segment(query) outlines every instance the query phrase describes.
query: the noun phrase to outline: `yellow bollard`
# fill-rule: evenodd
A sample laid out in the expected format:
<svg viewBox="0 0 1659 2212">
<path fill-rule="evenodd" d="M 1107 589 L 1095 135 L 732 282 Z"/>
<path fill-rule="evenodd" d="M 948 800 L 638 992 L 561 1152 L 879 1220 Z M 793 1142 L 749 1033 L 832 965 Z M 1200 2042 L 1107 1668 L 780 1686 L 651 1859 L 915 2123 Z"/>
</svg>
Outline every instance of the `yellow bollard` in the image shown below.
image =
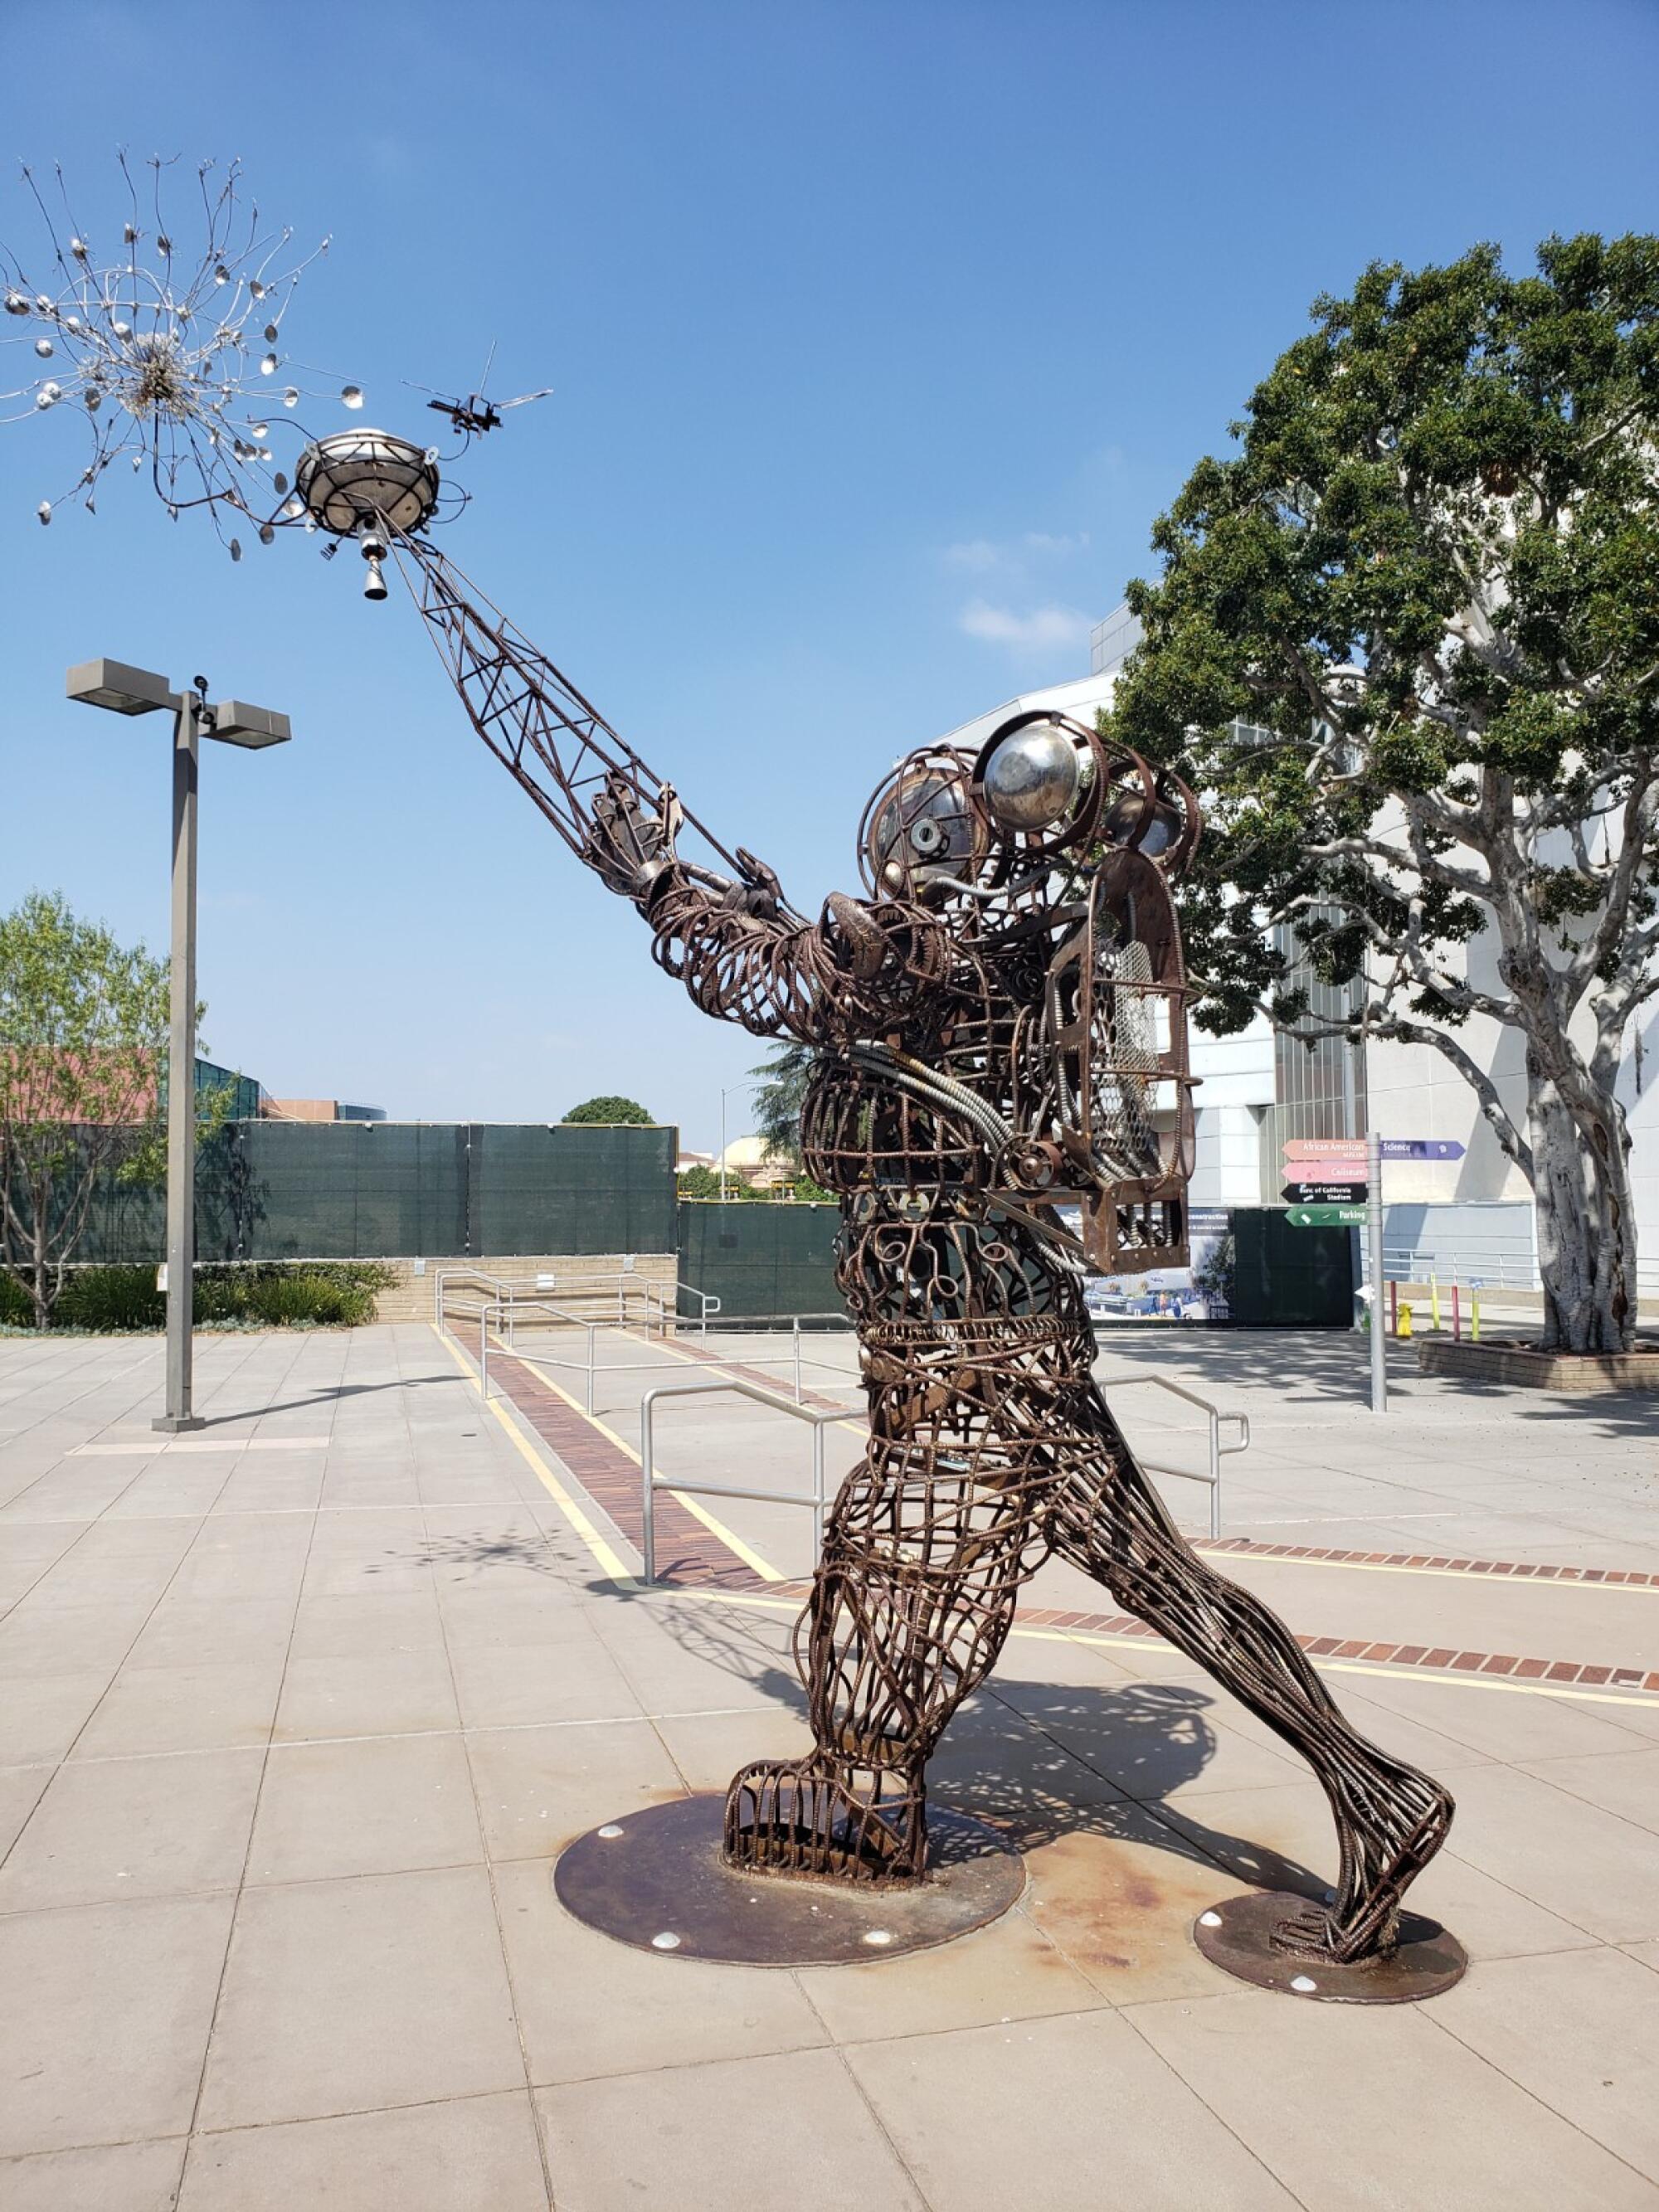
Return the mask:
<svg viewBox="0 0 1659 2212">
<path fill-rule="evenodd" d="M 1410 1340 L 1413 1335 L 1412 1306 L 1407 1302 L 1400 1306 L 1397 1334 L 1401 1340 Z"/>
<path fill-rule="evenodd" d="M 1480 1297 L 1478 1291 L 1471 1291 L 1471 1341 L 1479 1344 L 1480 1334 Z"/>
<path fill-rule="evenodd" d="M 1432 1330 L 1437 1334 L 1441 1326 L 1437 1281 L 1437 1275 L 1431 1275 L 1430 1279 L 1430 1288 Z"/>
</svg>

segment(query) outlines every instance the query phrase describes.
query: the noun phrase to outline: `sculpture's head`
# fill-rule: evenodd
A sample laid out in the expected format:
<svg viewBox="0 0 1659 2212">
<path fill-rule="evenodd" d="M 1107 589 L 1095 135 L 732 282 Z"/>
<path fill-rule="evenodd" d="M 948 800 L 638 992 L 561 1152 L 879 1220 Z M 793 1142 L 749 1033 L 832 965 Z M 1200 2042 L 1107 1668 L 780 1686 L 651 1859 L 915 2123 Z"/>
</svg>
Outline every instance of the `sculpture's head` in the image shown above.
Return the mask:
<svg viewBox="0 0 1659 2212">
<path fill-rule="evenodd" d="M 1139 756 L 1112 746 L 1076 720 L 1038 709 L 1014 716 L 997 727 L 976 757 L 940 744 L 909 755 L 870 800 L 860 830 L 860 866 L 874 896 L 971 909 L 993 927 L 994 916 L 1074 900 L 1114 852 L 1137 852 L 1169 880 L 1182 872 L 1198 842 L 1199 812 L 1193 793 L 1170 770 L 1155 770 Z"/>
</svg>

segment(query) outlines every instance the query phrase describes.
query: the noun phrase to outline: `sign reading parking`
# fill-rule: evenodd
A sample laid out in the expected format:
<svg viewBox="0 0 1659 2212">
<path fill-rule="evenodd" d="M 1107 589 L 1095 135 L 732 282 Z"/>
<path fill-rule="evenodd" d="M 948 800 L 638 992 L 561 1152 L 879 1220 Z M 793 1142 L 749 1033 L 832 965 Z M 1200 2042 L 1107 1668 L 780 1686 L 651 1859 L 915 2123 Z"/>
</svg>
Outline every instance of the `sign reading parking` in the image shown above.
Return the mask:
<svg viewBox="0 0 1659 2212">
<path fill-rule="evenodd" d="M 1364 1204 L 1315 1204 L 1288 1206 L 1285 1218 L 1289 1225 L 1302 1228 L 1332 1226 L 1364 1227 L 1367 1219 L 1367 1209 Z"/>
</svg>

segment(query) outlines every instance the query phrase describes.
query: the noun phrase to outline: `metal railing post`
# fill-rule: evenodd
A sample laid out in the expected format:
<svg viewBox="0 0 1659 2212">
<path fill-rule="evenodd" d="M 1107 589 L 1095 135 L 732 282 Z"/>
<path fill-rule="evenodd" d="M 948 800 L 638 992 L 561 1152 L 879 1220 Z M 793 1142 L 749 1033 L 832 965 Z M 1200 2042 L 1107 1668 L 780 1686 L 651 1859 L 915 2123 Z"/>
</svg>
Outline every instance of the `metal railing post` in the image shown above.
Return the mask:
<svg viewBox="0 0 1659 2212">
<path fill-rule="evenodd" d="M 1212 1407 L 1209 1417 L 1211 1486 L 1210 1492 L 1210 1534 L 1212 1541 L 1219 1539 L 1220 1533 L 1220 1474 L 1219 1412 Z"/>
<path fill-rule="evenodd" d="M 794 1395 L 797 1404 L 803 1402 L 800 1332 L 799 1317 L 794 1316 L 793 1322 Z"/>
<path fill-rule="evenodd" d="M 586 1324 L 586 1409 L 592 1417 L 594 1408 L 597 1323 L 590 1322 Z"/>
<path fill-rule="evenodd" d="M 480 1336 L 480 1385 L 481 1395 L 487 1400 L 489 1396 L 488 1347 L 488 1307 L 481 1305 L 479 1316 Z"/>
<path fill-rule="evenodd" d="M 825 1469 L 823 1442 L 824 1431 L 823 1423 L 814 1424 L 812 1437 L 812 1452 L 814 1566 L 822 1557 L 824 1540 Z"/>
<path fill-rule="evenodd" d="M 654 1407 L 652 1395 L 647 1393 L 641 1403 L 641 1453 L 642 1486 L 641 1580 L 649 1584 L 655 1581 L 654 1513 Z"/>
</svg>

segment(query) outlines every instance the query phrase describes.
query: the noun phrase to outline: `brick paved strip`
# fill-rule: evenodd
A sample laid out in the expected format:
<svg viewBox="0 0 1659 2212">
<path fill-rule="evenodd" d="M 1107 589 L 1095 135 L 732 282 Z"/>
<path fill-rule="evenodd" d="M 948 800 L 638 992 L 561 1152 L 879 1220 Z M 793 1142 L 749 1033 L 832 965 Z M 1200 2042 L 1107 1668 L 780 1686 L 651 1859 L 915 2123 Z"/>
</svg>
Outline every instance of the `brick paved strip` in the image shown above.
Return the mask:
<svg viewBox="0 0 1659 2212">
<path fill-rule="evenodd" d="M 504 1359 L 494 1366 L 491 1377 L 636 1552 L 643 1540 L 642 1478 L 638 1462 L 538 1377 L 515 1362 Z M 757 1590 L 771 1587 L 729 1550 L 671 1493 L 659 1492 L 653 1511 L 659 1580 L 683 1587 Z"/>
<path fill-rule="evenodd" d="M 1376 1566 L 1504 1578 L 1533 1579 L 1629 1588 L 1659 1589 L 1659 1574 L 1633 1571 L 1484 1559 L 1460 1556 L 1353 1551 L 1334 1548 L 1263 1542 L 1243 1537 L 1198 1541 L 1194 1547 L 1205 1553 L 1243 1555 L 1255 1558 Z"/>
<path fill-rule="evenodd" d="M 641 1477 L 639 1464 L 584 1414 L 527 1369 L 504 1358 L 494 1370 L 496 1382 L 580 1485 L 637 1551 L 642 1540 Z M 1394 1668 L 1492 1676 L 1547 1684 L 1612 1687 L 1659 1694 L 1659 1671 L 1324 1636 L 1297 1635 L 1297 1641 L 1310 1658 L 1355 1659 Z M 659 1492 L 655 1513 L 659 1581 L 665 1587 L 759 1592 L 805 1601 L 811 1586 L 806 1581 L 767 1583 L 732 1553 L 670 1492 Z M 1096 1614 L 1066 1609 L 1026 1607 L 1018 1615 L 1019 1626 L 1163 1642 L 1148 1625 L 1127 1613 Z M 1321 1553 L 1233 1539 L 1200 1547 L 1206 1551 L 1275 1557 L 1363 1558 L 1381 1564 L 1437 1564 L 1403 1556 Z M 1501 1563 L 1480 1563 L 1491 1572 L 1531 1571 L 1563 1578 L 1606 1579 L 1608 1570 L 1509 1569 Z M 1631 1575 L 1632 1582 L 1655 1579 Z"/>
</svg>

